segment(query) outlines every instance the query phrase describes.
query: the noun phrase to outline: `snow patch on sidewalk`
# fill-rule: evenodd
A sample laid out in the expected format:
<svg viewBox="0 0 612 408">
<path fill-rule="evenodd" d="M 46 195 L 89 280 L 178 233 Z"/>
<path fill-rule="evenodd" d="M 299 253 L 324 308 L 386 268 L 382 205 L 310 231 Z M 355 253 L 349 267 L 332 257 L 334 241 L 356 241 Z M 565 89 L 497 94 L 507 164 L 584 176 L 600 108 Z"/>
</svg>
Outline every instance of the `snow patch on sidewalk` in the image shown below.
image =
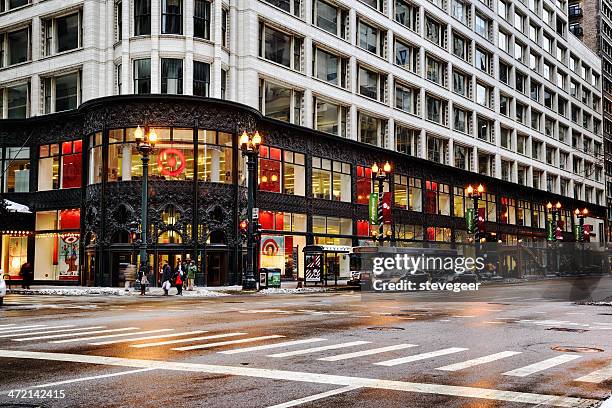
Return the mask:
<svg viewBox="0 0 612 408">
<path fill-rule="evenodd" d="M 309 293 L 324 292 L 330 289 L 328 288 L 319 287 L 313 288 L 306 288 L 294 288 L 293 289 L 287 288 L 270 288 L 259 290 L 258 294 L 288 294 Z"/>
<path fill-rule="evenodd" d="M 99 287 L 93 287 L 89 288 L 51 288 L 29 289 L 12 289 L 6 292 L 12 294 L 35 295 L 68 296 L 140 296 L 140 291 L 132 288 L 128 290 L 121 288 Z M 231 296 L 218 290 L 213 291 L 202 288 L 197 288 L 193 291 L 183 291 L 184 297 L 214 297 Z M 148 295 L 163 295 L 163 290 L 160 288 L 151 288 L 145 293 Z M 171 294 L 175 294 L 175 289 L 171 289 Z"/>
</svg>

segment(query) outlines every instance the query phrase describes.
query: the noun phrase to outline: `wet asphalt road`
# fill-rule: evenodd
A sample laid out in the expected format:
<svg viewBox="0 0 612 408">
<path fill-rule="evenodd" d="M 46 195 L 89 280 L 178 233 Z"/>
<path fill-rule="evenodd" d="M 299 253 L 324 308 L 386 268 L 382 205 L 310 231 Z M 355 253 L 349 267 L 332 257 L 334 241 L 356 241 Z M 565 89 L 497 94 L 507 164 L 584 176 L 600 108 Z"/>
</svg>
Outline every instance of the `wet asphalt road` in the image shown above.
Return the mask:
<svg viewBox="0 0 612 408">
<path fill-rule="evenodd" d="M 572 301 L 585 298 L 601 299 L 612 294 L 612 277 L 541 281 L 527 284 L 485 286 L 477 294 L 364 294 L 349 291 L 286 295 L 244 295 L 213 298 L 159 297 L 64 297 L 8 295 L 0 312 L 0 407 L 279 407 L 473 407 L 598 406 L 612 391 L 612 307 L 577 305 Z"/>
</svg>

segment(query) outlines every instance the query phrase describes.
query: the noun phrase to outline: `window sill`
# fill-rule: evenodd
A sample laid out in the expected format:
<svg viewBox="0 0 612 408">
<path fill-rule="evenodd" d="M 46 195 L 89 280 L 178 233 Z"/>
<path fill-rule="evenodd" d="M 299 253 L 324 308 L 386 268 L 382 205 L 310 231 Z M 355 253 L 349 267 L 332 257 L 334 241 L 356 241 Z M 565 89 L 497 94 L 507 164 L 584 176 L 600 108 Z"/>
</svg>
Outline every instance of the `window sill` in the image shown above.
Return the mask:
<svg viewBox="0 0 612 408">
<path fill-rule="evenodd" d="M 18 67 L 24 66 L 35 61 L 31 60 L 31 59 L 26 61 L 10 65 L 0 68 L 0 71 L 3 71 L 8 70 L 13 68 Z"/>
<path fill-rule="evenodd" d="M 292 68 L 276 62 L 274 61 L 269 60 L 264 57 L 260 56 L 257 57 L 257 58 L 262 61 L 264 61 L 273 65 L 279 67 L 289 70 L 297 74 L 299 74 L 305 76 L 305 73 L 294 69 L 295 68 Z"/>
<path fill-rule="evenodd" d="M 319 78 L 315 76 L 312 76 L 311 78 L 316 81 L 321 83 L 324 84 L 331 86 L 340 90 L 346 91 L 350 93 L 350 89 L 346 88 L 341 87 L 343 86 L 337 85 Z"/>
<path fill-rule="evenodd" d="M 301 17 L 294 14 L 289 11 L 283 9 L 279 7 L 272 4 L 265 0 L 261 0 L 261 2 L 271 7 L 276 10 L 277 10 L 302 22 L 304 22 L 304 19 Z"/>
<path fill-rule="evenodd" d="M 338 39 L 348 44 L 351 44 L 349 40 L 349 39 L 342 38 L 340 35 L 332 33 L 318 26 L 314 23 L 311 23 L 311 26 L 321 31 Z"/>
<path fill-rule="evenodd" d="M 83 47 L 79 47 L 74 49 L 73 49 L 45 56 L 39 59 L 39 61 L 41 61 L 49 59 L 56 57 L 63 56 L 71 53 L 75 53 L 81 51 L 85 50 L 84 49 Z"/>
<path fill-rule="evenodd" d="M 10 9 L 0 13 L 0 16 L 3 16 L 11 13 L 14 12 L 26 9 L 27 8 L 33 6 L 33 3 L 28 3 L 28 4 Z"/>
</svg>

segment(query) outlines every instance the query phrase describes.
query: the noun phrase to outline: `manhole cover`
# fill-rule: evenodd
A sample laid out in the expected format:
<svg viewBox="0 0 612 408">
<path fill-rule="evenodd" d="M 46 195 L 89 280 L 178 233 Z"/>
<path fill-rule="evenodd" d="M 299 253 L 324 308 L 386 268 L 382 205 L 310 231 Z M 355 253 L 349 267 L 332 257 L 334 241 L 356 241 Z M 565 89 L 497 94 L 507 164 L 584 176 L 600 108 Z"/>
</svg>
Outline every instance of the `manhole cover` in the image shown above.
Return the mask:
<svg viewBox="0 0 612 408">
<path fill-rule="evenodd" d="M 555 351 L 564 352 L 586 353 L 591 353 L 601 352 L 605 351 L 602 349 L 591 347 L 569 346 L 568 346 L 554 346 L 550 348 Z"/>
<path fill-rule="evenodd" d="M 586 332 L 590 331 L 586 329 L 566 328 L 556 327 L 552 327 L 545 330 L 559 331 L 564 332 L 573 332 L 580 333 Z"/>
<path fill-rule="evenodd" d="M 369 330 L 380 331 L 395 331 L 404 330 L 404 328 L 399 327 L 381 326 L 378 326 L 374 327 L 370 327 L 366 328 Z"/>
</svg>

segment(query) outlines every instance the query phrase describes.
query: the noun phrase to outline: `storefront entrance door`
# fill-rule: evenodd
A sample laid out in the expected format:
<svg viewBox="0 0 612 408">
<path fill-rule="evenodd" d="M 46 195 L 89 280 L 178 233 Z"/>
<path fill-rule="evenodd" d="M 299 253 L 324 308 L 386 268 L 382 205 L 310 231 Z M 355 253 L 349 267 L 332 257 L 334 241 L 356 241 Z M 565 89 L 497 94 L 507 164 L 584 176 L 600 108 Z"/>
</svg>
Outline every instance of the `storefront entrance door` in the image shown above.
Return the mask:
<svg viewBox="0 0 612 408">
<path fill-rule="evenodd" d="M 224 285 L 227 281 L 227 253 L 224 251 L 209 251 L 206 255 L 206 275 L 207 279 L 206 282 L 207 286 L 219 286 Z"/>
</svg>

